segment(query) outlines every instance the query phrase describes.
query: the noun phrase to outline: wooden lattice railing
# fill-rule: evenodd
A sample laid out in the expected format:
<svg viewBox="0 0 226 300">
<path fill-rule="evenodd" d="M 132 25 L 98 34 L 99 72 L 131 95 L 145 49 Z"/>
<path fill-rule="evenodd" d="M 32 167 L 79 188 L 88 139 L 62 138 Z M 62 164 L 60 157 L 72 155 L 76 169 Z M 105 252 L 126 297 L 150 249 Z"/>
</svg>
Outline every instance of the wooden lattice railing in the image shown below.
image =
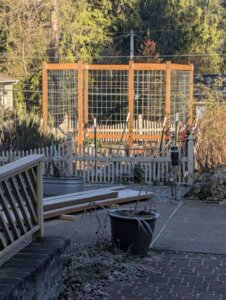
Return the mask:
<svg viewBox="0 0 226 300">
<path fill-rule="evenodd" d="M 6 165 L 0 168 L 0 265 L 6 256 L 10 257 L 12 252 L 14 254 L 16 248 L 21 248 L 21 244 L 35 236 L 43 236 L 43 208 L 42 201 L 43 197 L 42 186 L 42 165 L 44 157 L 43 155 L 31 155 Z"/>
</svg>

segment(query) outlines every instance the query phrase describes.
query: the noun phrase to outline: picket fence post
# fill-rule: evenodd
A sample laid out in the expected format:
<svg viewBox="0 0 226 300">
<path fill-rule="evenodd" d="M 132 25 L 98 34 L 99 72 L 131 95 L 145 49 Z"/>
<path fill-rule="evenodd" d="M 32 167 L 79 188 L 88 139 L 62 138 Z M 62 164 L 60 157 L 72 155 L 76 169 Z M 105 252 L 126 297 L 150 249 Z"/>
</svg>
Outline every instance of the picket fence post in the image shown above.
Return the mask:
<svg viewBox="0 0 226 300">
<path fill-rule="evenodd" d="M 68 134 L 67 132 L 67 137 L 66 141 L 67 145 L 67 154 L 68 164 L 69 172 L 72 176 L 73 174 L 73 155 L 72 138 L 72 134 L 70 131 Z"/>
<path fill-rule="evenodd" d="M 194 165 L 194 148 L 193 137 L 191 133 L 188 137 L 188 184 L 191 185 L 193 184 Z"/>
</svg>

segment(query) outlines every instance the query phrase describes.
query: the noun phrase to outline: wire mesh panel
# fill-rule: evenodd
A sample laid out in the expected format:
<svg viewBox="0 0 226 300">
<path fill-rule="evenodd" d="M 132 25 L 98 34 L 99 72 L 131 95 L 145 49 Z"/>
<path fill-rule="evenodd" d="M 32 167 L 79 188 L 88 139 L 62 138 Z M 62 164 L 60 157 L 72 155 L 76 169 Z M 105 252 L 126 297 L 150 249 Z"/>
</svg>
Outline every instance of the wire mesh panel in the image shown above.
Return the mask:
<svg viewBox="0 0 226 300">
<path fill-rule="evenodd" d="M 147 70 L 139 70 L 134 72 L 134 119 L 137 119 L 140 114 L 142 117 L 143 121 L 163 122 L 165 115 L 166 82 L 165 75 L 165 71 Z"/>
<path fill-rule="evenodd" d="M 78 97 L 78 70 L 48 70 L 48 121 L 51 126 L 58 131 L 64 133 L 71 131 L 76 132 L 77 128 L 77 121 L 78 105 L 77 101 Z"/>
<path fill-rule="evenodd" d="M 113 125 L 121 123 L 125 123 L 128 111 L 128 71 L 124 70 L 89 70 L 89 80 L 88 103 L 88 115 L 89 125 L 93 125 L 93 118 L 96 117 L 99 125 Z"/>
<path fill-rule="evenodd" d="M 169 114 L 170 118 L 170 124 L 174 124 L 177 112 L 179 116 L 179 121 L 185 121 L 192 103 L 192 86 L 193 66 L 189 65 L 178 65 L 167 62 L 160 64 L 135 64 L 123 65 L 84 65 L 80 63 L 76 64 L 60 64 L 58 65 L 43 63 L 43 122 L 45 127 L 47 123 L 47 112 L 48 114 L 48 120 L 59 133 L 67 133 L 69 130 L 77 133 L 78 141 L 81 145 L 85 136 L 93 137 L 94 133 L 93 125 L 94 117 L 97 119 L 97 138 L 105 139 L 109 140 L 114 139 L 121 139 L 122 132 L 130 141 L 141 140 L 153 140 L 159 139 L 162 131 L 162 127 L 165 116 Z M 126 122 L 128 112 L 130 112 L 130 119 Z"/>
<path fill-rule="evenodd" d="M 188 71 L 182 71 L 176 70 L 171 72 L 171 99 L 170 108 L 171 114 L 170 119 L 171 117 L 171 123 L 175 124 L 175 118 L 177 112 L 178 114 L 179 121 L 185 122 L 189 112 L 189 108 L 190 86 L 190 72 Z"/>
</svg>

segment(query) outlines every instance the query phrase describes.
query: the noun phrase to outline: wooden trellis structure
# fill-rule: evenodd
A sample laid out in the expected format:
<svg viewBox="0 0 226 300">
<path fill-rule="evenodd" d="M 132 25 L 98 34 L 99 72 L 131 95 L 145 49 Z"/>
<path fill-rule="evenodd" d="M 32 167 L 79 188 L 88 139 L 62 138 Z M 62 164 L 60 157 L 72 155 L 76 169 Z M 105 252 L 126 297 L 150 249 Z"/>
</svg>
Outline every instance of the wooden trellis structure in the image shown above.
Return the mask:
<svg viewBox="0 0 226 300">
<path fill-rule="evenodd" d="M 159 140 L 161 136 L 161 131 L 165 117 L 167 117 L 167 127 L 173 127 L 177 113 L 180 121 L 184 122 L 189 116 L 189 123 L 192 119 L 193 77 L 193 65 L 182 65 L 169 62 L 157 64 L 153 63 L 137 63 L 131 62 L 127 65 L 91 65 L 79 63 L 63 64 L 51 64 L 43 62 L 43 116 L 44 128 L 47 128 L 48 122 L 52 122 L 53 127 L 64 134 L 69 131 L 73 131 L 76 135 L 80 145 L 86 136 L 93 138 L 94 134 L 93 122 L 94 116 L 97 120 L 97 138 L 111 140 L 119 140 L 124 139 L 131 144 L 135 140 Z"/>
</svg>

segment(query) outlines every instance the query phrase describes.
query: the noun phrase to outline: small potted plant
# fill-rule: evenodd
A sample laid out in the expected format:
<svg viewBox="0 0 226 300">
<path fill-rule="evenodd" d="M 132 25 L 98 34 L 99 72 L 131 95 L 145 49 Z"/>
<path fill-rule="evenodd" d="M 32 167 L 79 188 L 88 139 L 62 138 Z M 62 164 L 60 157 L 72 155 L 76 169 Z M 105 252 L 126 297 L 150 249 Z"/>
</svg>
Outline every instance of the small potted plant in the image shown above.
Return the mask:
<svg viewBox="0 0 226 300">
<path fill-rule="evenodd" d="M 146 255 L 149 249 L 152 239 L 155 227 L 156 221 L 160 214 L 155 210 L 151 208 L 146 207 L 142 209 L 138 209 L 136 204 L 134 208 L 121 208 L 113 209 L 109 211 L 109 215 L 111 220 L 111 226 L 112 240 L 116 246 L 118 246 L 122 251 L 130 253 L 136 255 Z"/>
</svg>

